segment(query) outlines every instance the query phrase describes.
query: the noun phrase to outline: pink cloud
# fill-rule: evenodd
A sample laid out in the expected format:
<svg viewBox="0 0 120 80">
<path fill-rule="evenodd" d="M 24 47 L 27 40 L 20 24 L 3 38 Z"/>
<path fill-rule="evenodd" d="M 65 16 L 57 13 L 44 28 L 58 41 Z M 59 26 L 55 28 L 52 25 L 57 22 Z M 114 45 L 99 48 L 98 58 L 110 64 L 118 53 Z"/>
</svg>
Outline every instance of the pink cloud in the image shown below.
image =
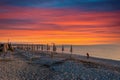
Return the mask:
<svg viewBox="0 0 120 80">
<path fill-rule="evenodd" d="M 117 40 L 118 42 L 120 39 L 119 37 L 120 33 L 120 15 L 119 17 L 120 12 L 119 11 L 113 12 L 90 12 L 77 10 L 69 9 L 63 9 L 39 8 L 34 8 L 16 7 L 6 7 L 2 6 L 4 7 L 0 7 L 0 9 L 6 10 L 8 12 L 0 12 L 0 22 L 0 29 L 9 30 L 34 30 L 44 32 L 46 33 L 39 33 L 36 37 L 36 39 L 39 35 L 39 34 L 47 37 L 50 38 L 51 36 L 56 39 L 57 38 L 77 38 L 78 36 L 79 40 L 81 38 L 88 38 L 86 37 L 93 38 L 97 38 L 101 40 L 108 40 L 110 39 L 115 42 Z M 26 37 L 24 36 L 28 36 L 32 35 L 31 32 L 28 32 L 28 34 L 24 33 L 18 34 L 15 32 L 17 35 L 14 36 L 20 35 Z M 5 32 L 1 37 L 6 36 L 7 36 Z M 71 32 L 72 33 L 67 33 L 67 32 Z M 104 38 L 106 37 L 107 39 Z M 34 32 L 33 34 L 35 34 Z M 4 23 L 3 21 L 4 20 Z M 52 32 L 49 32 L 50 31 Z M 63 33 L 64 32 L 66 33 Z M 47 33 L 49 34 L 46 34 Z M 115 41 L 114 40 L 115 38 Z"/>
</svg>

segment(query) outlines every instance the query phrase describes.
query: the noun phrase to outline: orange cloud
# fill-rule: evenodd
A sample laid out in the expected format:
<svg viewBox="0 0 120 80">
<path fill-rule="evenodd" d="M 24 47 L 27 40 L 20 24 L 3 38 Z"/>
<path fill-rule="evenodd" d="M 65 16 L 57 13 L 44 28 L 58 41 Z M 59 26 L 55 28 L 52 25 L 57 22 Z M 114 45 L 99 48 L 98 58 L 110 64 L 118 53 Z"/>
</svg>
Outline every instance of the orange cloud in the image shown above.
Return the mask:
<svg viewBox="0 0 120 80">
<path fill-rule="evenodd" d="M 1 9 L 5 9 L 9 11 L 7 12 L 0 12 L 0 34 L 1 41 L 7 41 L 8 37 L 9 39 L 10 37 L 11 41 L 21 42 L 20 41 L 30 42 L 45 43 L 50 43 L 54 42 L 58 44 L 102 44 L 115 43 L 119 43 L 120 37 L 120 20 L 119 22 L 120 15 L 119 17 L 120 12 L 89 12 L 77 10 L 67 9 L 55 9 L 35 8 L 23 8 L 25 9 L 18 7 L 19 8 L 9 7 L 4 7 Z"/>
</svg>

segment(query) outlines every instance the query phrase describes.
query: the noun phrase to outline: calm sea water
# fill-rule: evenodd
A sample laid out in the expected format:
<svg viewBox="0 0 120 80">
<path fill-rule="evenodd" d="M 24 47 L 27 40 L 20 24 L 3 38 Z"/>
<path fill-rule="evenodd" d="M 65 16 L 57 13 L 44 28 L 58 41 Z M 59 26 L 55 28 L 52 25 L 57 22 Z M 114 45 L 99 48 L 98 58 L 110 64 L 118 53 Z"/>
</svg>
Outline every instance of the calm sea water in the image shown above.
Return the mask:
<svg viewBox="0 0 120 80">
<path fill-rule="evenodd" d="M 120 60 L 120 45 L 94 45 L 90 46 L 73 46 L 73 54 L 78 54 L 86 56 L 86 53 L 89 53 L 90 55 L 90 56 L 102 58 L 111 59 L 116 60 Z M 64 49 L 65 47 L 65 51 L 63 52 L 68 53 L 70 52 L 70 46 L 65 46 Z M 61 52 L 61 46 L 57 46 L 57 52 Z"/>
</svg>

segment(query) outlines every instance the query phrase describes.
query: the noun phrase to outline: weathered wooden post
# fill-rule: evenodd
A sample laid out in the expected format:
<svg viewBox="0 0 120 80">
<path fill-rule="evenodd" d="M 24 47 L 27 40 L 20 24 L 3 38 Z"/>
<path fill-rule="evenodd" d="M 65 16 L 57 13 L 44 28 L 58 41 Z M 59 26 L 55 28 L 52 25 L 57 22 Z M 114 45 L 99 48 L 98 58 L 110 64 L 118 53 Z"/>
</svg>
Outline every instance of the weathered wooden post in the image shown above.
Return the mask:
<svg viewBox="0 0 120 80">
<path fill-rule="evenodd" d="M 12 44 L 13 43 L 8 43 L 8 52 L 10 55 L 13 54 L 14 50 Z"/>
<path fill-rule="evenodd" d="M 35 43 L 33 46 L 34 52 L 36 48 L 36 47 Z"/>
<path fill-rule="evenodd" d="M 50 51 L 50 46 L 48 44 L 46 45 L 47 53 Z"/>
<path fill-rule="evenodd" d="M 40 49 L 40 44 L 38 44 L 38 52 Z"/>
<path fill-rule="evenodd" d="M 32 49 L 32 54 L 34 51 L 34 45 L 33 44 L 31 45 Z"/>
<path fill-rule="evenodd" d="M 56 50 L 57 50 L 56 46 L 53 42 L 53 51 L 51 53 L 51 57 L 52 59 L 55 53 L 56 55 Z"/>
<path fill-rule="evenodd" d="M 62 45 L 62 54 L 64 51 L 64 45 Z"/>
<path fill-rule="evenodd" d="M 27 51 L 29 51 L 29 44 L 27 42 Z"/>
<path fill-rule="evenodd" d="M 43 47 L 44 48 L 42 43 L 41 47 L 41 51 L 43 51 Z"/>
<path fill-rule="evenodd" d="M 70 58 L 72 58 L 72 54 L 73 50 L 72 44 L 70 47 L 70 51 L 71 55 L 70 53 Z"/>
<path fill-rule="evenodd" d="M 36 44 L 36 51 L 38 51 L 38 44 Z"/>
</svg>

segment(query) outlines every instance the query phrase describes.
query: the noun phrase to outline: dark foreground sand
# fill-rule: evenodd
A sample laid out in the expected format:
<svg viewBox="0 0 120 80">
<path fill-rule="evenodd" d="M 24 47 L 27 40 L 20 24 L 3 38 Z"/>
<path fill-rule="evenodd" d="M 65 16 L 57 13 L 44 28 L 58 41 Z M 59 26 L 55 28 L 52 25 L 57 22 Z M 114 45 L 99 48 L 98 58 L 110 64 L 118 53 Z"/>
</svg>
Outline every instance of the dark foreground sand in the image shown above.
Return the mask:
<svg viewBox="0 0 120 80">
<path fill-rule="evenodd" d="M 30 64 L 28 64 L 27 60 L 26 60 L 19 55 L 14 55 L 14 58 L 13 56 L 12 61 L 6 60 L 8 61 L 4 60 L 1 60 L 0 63 L 0 80 L 49 80 L 53 77 L 52 76 L 56 74 L 55 72 L 49 70 L 49 68 L 44 67 L 40 65 Z"/>
<path fill-rule="evenodd" d="M 11 60 L 6 60 L 1 59 L 0 62 L 0 80 L 120 80 L 120 67 L 118 66 L 111 66 L 101 63 L 102 62 L 106 62 L 103 60 L 104 61 L 97 60 L 99 61 L 93 60 L 87 60 L 80 58 L 83 60 L 77 60 L 70 58 L 72 59 L 67 58 L 67 60 L 64 56 L 63 60 L 59 58 L 55 58 L 55 56 L 52 60 L 50 57 L 45 57 L 45 56 L 31 61 L 23 55 L 25 53 L 18 52 L 20 53 L 13 54 Z"/>
</svg>

